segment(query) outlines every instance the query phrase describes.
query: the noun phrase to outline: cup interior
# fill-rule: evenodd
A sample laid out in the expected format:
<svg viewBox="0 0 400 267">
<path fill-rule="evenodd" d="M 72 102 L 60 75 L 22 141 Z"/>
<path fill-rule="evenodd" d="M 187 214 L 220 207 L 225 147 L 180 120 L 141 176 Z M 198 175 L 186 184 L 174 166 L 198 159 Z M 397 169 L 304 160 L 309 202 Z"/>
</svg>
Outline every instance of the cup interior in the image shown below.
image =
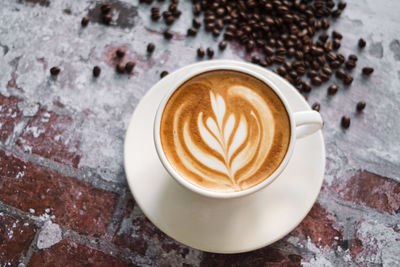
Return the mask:
<svg viewBox="0 0 400 267">
<path fill-rule="evenodd" d="M 222 65 L 205 66 L 207 67 L 200 68 L 181 77 L 177 80 L 159 104 L 154 121 L 153 134 L 155 147 L 159 158 L 161 162 L 170 175 L 180 184 L 190 190 L 204 196 L 216 198 L 231 198 L 242 197 L 253 193 L 265 187 L 270 184 L 276 179 L 286 166 L 293 152 L 295 139 L 295 126 L 293 114 L 287 101 L 283 95 L 275 85 L 266 77 L 242 67 L 233 65 L 221 64 Z M 260 183 L 250 188 L 235 192 L 217 192 L 205 189 L 195 185 L 190 182 L 185 178 L 180 175 L 168 160 L 163 150 L 161 142 L 160 133 L 161 120 L 165 107 L 173 93 L 184 83 L 190 79 L 202 73 L 218 70 L 228 70 L 240 72 L 252 76 L 266 84 L 272 89 L 282 102 L 289 118 L 290 126 L 290 139 L 287 151 L 280 165 L 270 176 L 266 178 Z"/>
</svg>

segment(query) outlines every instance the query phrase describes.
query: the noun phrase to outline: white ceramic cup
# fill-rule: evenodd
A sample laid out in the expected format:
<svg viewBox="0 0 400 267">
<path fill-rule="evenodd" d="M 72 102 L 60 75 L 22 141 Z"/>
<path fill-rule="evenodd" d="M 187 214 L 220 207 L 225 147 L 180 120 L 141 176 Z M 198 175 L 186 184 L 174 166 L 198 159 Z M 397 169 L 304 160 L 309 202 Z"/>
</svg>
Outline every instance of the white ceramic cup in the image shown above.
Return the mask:
<svg viewBox="0 0 400 267">
<path fill-rule="evenodd" d="M 188 73 L 182 76 L 173 83 L 160 103 L 156 113 L 153 130 L 155 147 L 160 160 L 163 165 L 168 172 L 177 182 L 193 192 L 209 197 L 226 199 L 245 196 L 253 193 L 265 187 L 273 182 L 280 175 L 287 165 L 292 155 L 295 145 L 296 139 L 304 137 L 314 133 L 322 128 L 323 122 L 319 113 L 314 110 L 298 112 L 292 112 L 288 102 L 280 91 L 279 88 L 266 77 L 242 67 L 236 66 L 232 60 L 232 64 L 221 63 L 216 65 L 200 67 L 194 71 Z M 179 174 L 168 160 L 164 153 L 161 143 L 160 134 L 160 130 L 161 118 L 166 104 L 173 93 L 177 89 L 185 82 L 196 75 L 213 70 L 229 70 L 238 71 L 252 76 L 266 83 L 279 97 L 284 105 L 290 120 L 290 130 L 291 134 L 289 146 L 286 155 L 277 169 L 268 177 L 262 182 L 253 187 L 237 192 L 216 192 L 204 189 L 190 182 Z"/>
</svg>

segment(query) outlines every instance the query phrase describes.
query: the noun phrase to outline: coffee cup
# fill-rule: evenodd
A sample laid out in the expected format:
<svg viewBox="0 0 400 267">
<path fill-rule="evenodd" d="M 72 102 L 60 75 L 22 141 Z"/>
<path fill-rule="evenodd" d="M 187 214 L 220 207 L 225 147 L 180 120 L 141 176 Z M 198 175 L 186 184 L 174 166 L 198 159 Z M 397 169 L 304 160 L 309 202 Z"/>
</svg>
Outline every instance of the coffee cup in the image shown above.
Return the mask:
<svg viewBox="0 0 400 267">
<path fill-rule="evenodd" d="M 233 60 L 231 64 L 223 63 L 200 67 L 176 79 L 158 106 L 154 122 L 154 143 L 159 158 L 166 170 L 179 184 L 196 193 L 213 198 L 231 198 L 247 196 L 267 186 L 277 179 L 286 167 L 293 153 L 296 140 L 312 134 L 321 129 L 323 123 L 320 114 L 314 111 L 293 112 L 286 99 L 277 86 L 266 77 L 258 73 L 236 65 Z"/>
</svg>

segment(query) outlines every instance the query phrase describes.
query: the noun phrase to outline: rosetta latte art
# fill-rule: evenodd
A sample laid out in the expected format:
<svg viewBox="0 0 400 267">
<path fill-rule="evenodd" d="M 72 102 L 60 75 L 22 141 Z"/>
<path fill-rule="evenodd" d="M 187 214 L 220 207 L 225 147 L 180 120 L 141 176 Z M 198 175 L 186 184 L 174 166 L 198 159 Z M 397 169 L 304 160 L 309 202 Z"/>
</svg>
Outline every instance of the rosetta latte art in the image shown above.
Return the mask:
<svg viewBox="0 0 400 267">
<path fill-rule="evenodd" d="M 265 95 L 243 84 L 235 84 L 221 88 L 220 83 L 208 83 L 194 83 L 187 86 L 187 94 L 183 91 L 169 101 L 170 108 L 164 111 L 165 121 L 161 134 L 165 133 L 163 144 L 163 148 L 168 159 L 179 173 L 188 178 L 189 181 L 215 191 L 240 191 L 253 186 L 265 179 L 274 169 L 277 161 L 278 165 L 282 159 L 271 157 L 271 150 L 276 151 L 278 143 L 275 120 L 276 112 L 267 101 Z"/>
</svg>

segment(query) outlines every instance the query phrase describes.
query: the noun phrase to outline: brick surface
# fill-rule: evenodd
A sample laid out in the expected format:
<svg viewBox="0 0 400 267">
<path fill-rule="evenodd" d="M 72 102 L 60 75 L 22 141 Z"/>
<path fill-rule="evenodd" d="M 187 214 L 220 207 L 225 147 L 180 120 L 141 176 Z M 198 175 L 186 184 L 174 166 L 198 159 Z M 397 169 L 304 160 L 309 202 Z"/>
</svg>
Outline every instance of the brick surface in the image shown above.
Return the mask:
<svg viewBox="0 0 400 267">
<path fill-rule="evenodd" d="M 394 181 L 378 175 L 365 171 L 359 171 L 345 183 L 336 184 L 332 187 L 334 191 L 338 192 L 338 196 L 343 199 L 375 209 L 384 212 L 395 214 L 400 212 L 400 184 Z"/>
<path fill-rule="evenodd" d="M 204 253 L 204 256 L 200 266 L 206 267 L 211 266 L 215 267 L 224 266 L 260 266 L 279 267 L 284 266 L 288 267 L 301 266 L 302 257 L 298 255 L 292 254 L 286 255 L 281 251 L 273 247 L 273 245 L 252 252 L 237 254 L 227 256 L 222 254 L 208 253 Z"/>
<path fill-rule="evenodd" d="M 37 251 L 32 257 L 28 265 L 33 267 L 40 266 L 60 266 L 71 267 L 80 266 L 117 267 L 134 266 L 134 265 L 117 258 L 113 257 L 91 247 L 85 246 L 68 239 L 66 239 L 48 249 Z"/>
<path fill-rule="evenodd" d="M 300 237 L 304 241 L 309 237 L 314 244 L 323 248 L 327 248 L 332 247 L 338 245 L 340 241 L 343 237 L 343 234 L 336 222 L 335 217 L 331 213 L 326 210 L 317 202 L 306 217 L 302 222 L 290 235 Z"/>
<path fill-rule="evenodd" d="M 56 172 L 37 166 L 32 163 L 24 161 L 12 154 L 0 150 L 0 201 L 12 206 L 16 207 L 26 212 L 31 211 L 38 215 L 45 214 L 45 209 L 50 208 L 50 214 L 55 216 L 53 221 L 59 224 L 64 225 L 79 232 L 90 235 L 97 236 L 104 234 L 107 226 L 111 220 L 116 201 L 116 195 L 93 187 L 87 183 L 68 177 L 61 175 Z"/>
<path fill-rule="evenodd" d="M 28 249 L 31 244 L 37 229 L 34 226 L 30 225 L 3 213 L 0 213 L 0 266 L 16 266 L 21 255 L 25 253 Z"/>
<path fill-rule="evenodd" d="M 48 111 L 44 108 L 41 108 L 37 114 L 32 118 L 28 122 L 17 141 L 17 146 L 22 150 L 26 152 L 31 152 L 64 164 L 77 168 L 81 157 L 79 150 L 80 143 L 78 134 L 76 124 L 71 117 L 58 114 L 52 111 Z"/>
<path fill-rule="evenodd" d="M 16 97 L 12 96 L 8 97 L 4 97 L 4 96 L 0 94 L 0 141 L 5 141 L 10 134 L 12 133 L 17 122 L 21 119 L 22 115 L 22 114 L 18 108 L 18 102 L 21 100 Z"/>
</svg>

